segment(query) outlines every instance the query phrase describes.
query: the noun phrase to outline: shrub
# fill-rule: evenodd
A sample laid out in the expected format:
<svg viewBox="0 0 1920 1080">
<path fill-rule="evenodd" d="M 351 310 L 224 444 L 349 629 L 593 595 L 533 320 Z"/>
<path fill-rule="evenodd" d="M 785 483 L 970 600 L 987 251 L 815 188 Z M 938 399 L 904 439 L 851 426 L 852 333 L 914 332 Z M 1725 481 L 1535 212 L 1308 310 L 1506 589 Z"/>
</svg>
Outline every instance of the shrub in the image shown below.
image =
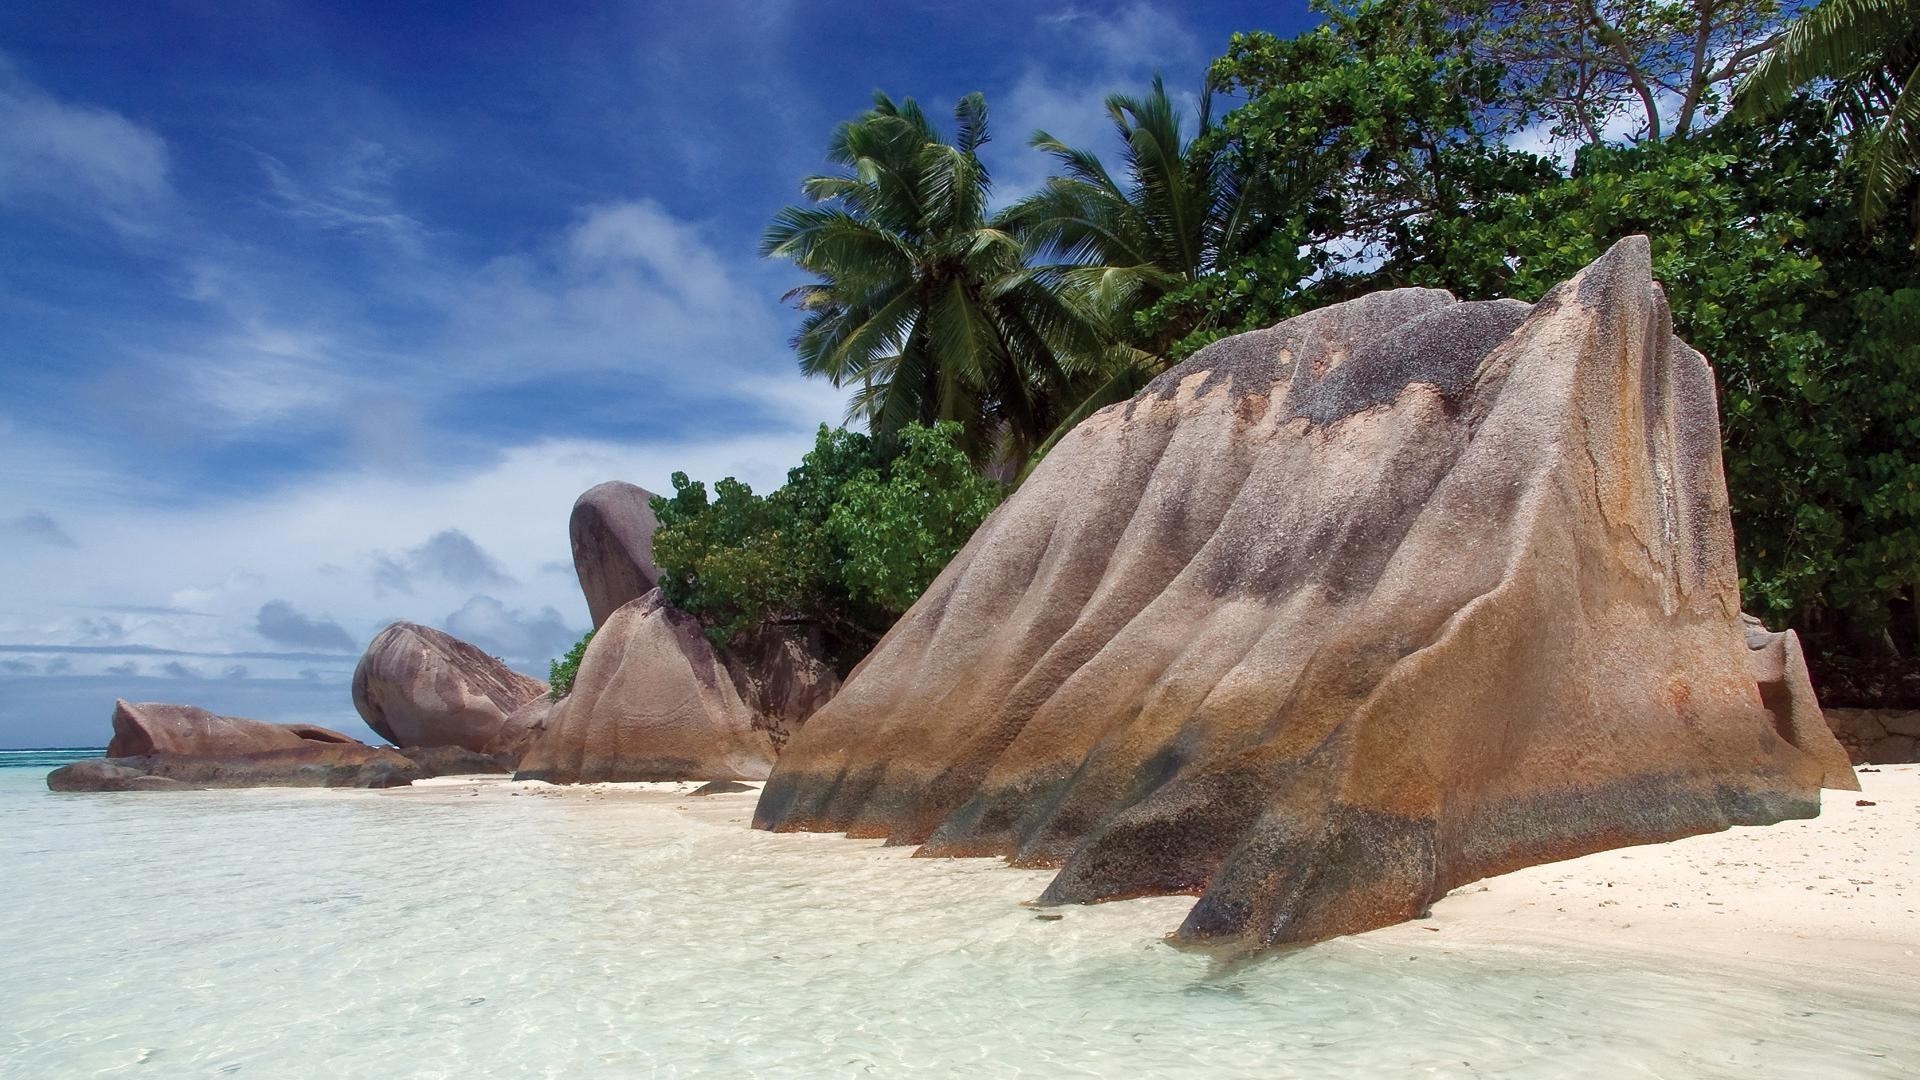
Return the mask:
<svg viewBox="0 0 1920 1080">
<path fill-rule="evenodd" d="M 561 659 L 550 662 L 549 685 L 549 699 L 558 702 L 570 693 L 574 685 L 581 661 L 594 635 L 594 630 L 589 630 Z"/>
</svg>

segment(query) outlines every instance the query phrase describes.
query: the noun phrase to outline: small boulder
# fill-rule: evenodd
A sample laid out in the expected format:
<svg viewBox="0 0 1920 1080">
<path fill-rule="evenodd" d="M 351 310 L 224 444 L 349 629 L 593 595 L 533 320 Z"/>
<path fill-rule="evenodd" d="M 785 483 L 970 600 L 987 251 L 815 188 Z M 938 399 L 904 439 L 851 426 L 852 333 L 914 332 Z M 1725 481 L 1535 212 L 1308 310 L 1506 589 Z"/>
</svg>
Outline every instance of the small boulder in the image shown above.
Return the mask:
<svg viewBox="0 0 1920 1080">
<path fill-rule="evenodd" d="M 649 503 L 653 494 L 634 484 L 612 480 L 589 489 L 576 500 L 568 526 L 576 571 L 596 630 L 618 609 L 656 587 L 660 574 L 653 560 L 652 539 L 658 523 Z"/>
<path fill-rule="evenodd" d="M 60 792 L 101 792 L 157 790 L 194 790 L 193 786 L 176 780 L 150 775 L 143 770 L 143 759 L 92 758 L 75 762 L 51 771 L 47 778 L 48 789 Z"/>
<path fill-rule="evenodd" d="M 458 746 L 400 747 L 399 753 L 417 766 L 423 777 L 507 774 L 512 773 L 515 762 L 511 756 L 488 754 Z"/>
<path fill-rule="evenodd" d="M 356 668 L 351 686 L 354 705 L 368 726 L 397 747 L 451 746 L 486 754 L 516 755 L 529 734 L 525 727 L 509 722 L 516 709 L 546 694 L 546 684 L 518 673 L 478 648 L 431 627 L 404 621 L 393 623 L 374 638 Z"/>
<path fill-rule="evenodd" d="M 711 781 L 690 792 L 689 796 L 708 796 L 718 794 L 745 792 L 756 790 L 750 785 L 732 781 Z"/>
<path fill-rule="evenodd" d="M 382 787 L 405 785 L 422 774 L 415 764 L 394 751 L 369 746 L 331 729 L 305 724 L 284 725 L 220 715 L 192 706 L 118 701 L 113 716 L 114 733 L 105 758 L 75 763 L 48 774 L 48 788 L 58 791 L 117 791 L 217 787 L 284 786 Z"/>
<path fill-rule="evenodd" d="M 160 703 L 132 703 L 118 699 L 112 721 L 114 734 L 107 748 L 107 758 L 143 757 L 158 754 L 184 756 L 234 756 L 304 748 L 317 744 L 366 747 L 363 743 L 335 730 L 308 724 L 277 724 L 244 718 L 218 715 L 197 706 Z"/>
<path fill-rule="evenodd" d="M 565 783 L 632 781 L 765 779 L 776 754 L 772 738 L 756 720 L 756 712 L 693 616 L 668 606 L 657 589 L 619 609 L 596 634 L 583 657 L 571 694 L 550 709 L 522 755 L 516 778 Z"/>
<path fill-rule="evenodd" d="M 1763 703 L 1773 718 L 1775 730 L 1783 739 L 1820 763 L 1824 771 L 1822 787 L 1843 790 L 1860 790 L 1848 756 L 1823 713 L 1815 693 L 1797 634 L 1792 629 L 1772 633 L 1755 617 L 1742 613 L 1740 619 L 1748 648 L 1747 659 Z"/>
</svg>

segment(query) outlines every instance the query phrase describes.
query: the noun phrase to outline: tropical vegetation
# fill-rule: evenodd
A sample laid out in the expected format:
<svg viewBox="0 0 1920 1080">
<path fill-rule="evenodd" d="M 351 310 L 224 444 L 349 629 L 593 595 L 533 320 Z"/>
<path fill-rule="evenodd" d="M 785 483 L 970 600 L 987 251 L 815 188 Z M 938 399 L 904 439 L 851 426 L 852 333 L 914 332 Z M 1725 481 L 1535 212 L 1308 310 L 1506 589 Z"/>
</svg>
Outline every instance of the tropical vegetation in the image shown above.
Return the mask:
<svg viewBox="0 0 1920 1080">
<path fill-rule="evenodd" d="M 822 632 L 831 660 L 848 670 L 927 587 L 1003 496 L 1002 486 L 979 473 L 962 449 L 964 429 L 952 421 L 930 426 L 910 422 L 898 434 L 899 451 L 889 458 L 869 435 L 821 426 L 814 446 L 779 489 L 763 497 L 732 477 L 716 482 L 711 499 L 704 483 L 675 472 L 672 497 L 656 496 L 652 505 L 659 522 L 652 545 L 664 593 L 671 603 L 700 617 L 715 645 L 737 644 L 771 625 L 800 622 Z"/>
</svg>

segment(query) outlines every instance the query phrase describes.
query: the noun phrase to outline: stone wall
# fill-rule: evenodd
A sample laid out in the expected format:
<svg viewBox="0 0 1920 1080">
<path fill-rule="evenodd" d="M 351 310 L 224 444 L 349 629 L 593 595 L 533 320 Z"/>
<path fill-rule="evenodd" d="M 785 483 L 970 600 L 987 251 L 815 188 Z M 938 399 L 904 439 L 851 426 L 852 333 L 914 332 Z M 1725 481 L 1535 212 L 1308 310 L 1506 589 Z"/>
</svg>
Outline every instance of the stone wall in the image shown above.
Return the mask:
<svg viewBox="0 0 1920 1080">
<path fill-rule="evenodd" d="M 1826 708 L 1824 712 L 1830 727 L 1855 764 L 1896 764 L 1920 761 L 1920 711 L 1883 709 Z"/>
</svg>

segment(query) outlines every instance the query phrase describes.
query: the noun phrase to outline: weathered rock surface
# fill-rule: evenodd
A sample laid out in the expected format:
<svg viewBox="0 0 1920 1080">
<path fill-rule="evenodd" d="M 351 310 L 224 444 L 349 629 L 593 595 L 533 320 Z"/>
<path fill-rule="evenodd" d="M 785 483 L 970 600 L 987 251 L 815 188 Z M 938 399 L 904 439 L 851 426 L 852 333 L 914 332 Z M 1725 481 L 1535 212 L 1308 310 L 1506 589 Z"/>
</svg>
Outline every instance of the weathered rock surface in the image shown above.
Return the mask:
<svg viewBox="0 0 1920 1080">
<path fill-rule="evenodd" d="M 424 777 L 508 774 L 512 772 L 517 762 L 511 754 L 488 754 L 456 746 L 400 747 L 397 752 L 413 763 Z"/>
<path fill-rule="evenodd" d="M 1153 894 L 1197 895 L 1178 937 L 1245 947 L 1308 941 L 1406 920 L 1464 881 L 1597 850 L 1815 814 L 1833 759 L 1830 733 L 1767 710 L 1743 634 L 1711 370 L 1674 335 L 1643 238 L 1630 238 L 1537 304 L 1458 302 L 1440 290 L 1404 289 L 1372 295 L 1215 344 L 1074 430 L 996 513 L 830 701 L 788 743 L 756 807 L 758 828 L 840 830 L 950 856 L 1001 855 L 1022 866 L 1059 868 L 1042 900 L 1077 903 Z"/>
<path fill-rule="evenodd" d="M 342 733 L 316 725 L 271 723 L 244 718 L 218 715 L 197 706 L 157 703 L 131 703 L 118 699 L 112 719 L 113 735 L 107 749 L 107 758 L 140 757 L 158 754 L 182 756 L 232 756 L 298 749 L 316 749 L 331 745 L 366 748 L 365 744 Z"/>
<path fill-rule="evenodd" d="M 390 749 L 371 747 L 334 730 L 312 725 L 286 725 L 218 715 L 194 706 L 118 701 L 113 717 L 114 733 L 105 758 L 74 763 L 48 774 L 49 789 L 61 791 L 115 791 L 207 787 L 286 786 L 380 787 L 405 785 L 423 774 L 413 762 Z"/>
<path fill-rule="evenodd" d="M 595 635 L 582 660 L 572 692 L 548 711 L 522 756 L 516 778 L 565 783 L 625 781 L 765 779 L 771 767 L 776 747 L 728 668 L 710 644 L 695 617 L 668 606 L 657 589 L 617 610 Z"/>
<path fill-rule="evenodd" d="M 1743 613 L 1740 617 L 1748 649 L 1749 667 L 1779 735 L 1817 760 L 1823 769 L 1822 787 L 1849 790 L 1860 790 L 1846 750 L 1835 738 L 1814 692 L 1800 640 L 1794 631 L 1770 632 L 1757 618 Z"/>
<path fill-rule="evenodd" d="M 67 792 L 103 792 L 159 790 L 194 790 L 196 786 L 144 772 L 145 760 L 140 758 L 116 760 L 102 757 L 74 762 L 50 772 L 47 779 L 49 790 Z"/>
<path fill-rule="evenodd" d="M 531 732 L 509 719 L 522 706 L 545 695 L 547 684 L 513 671 L 478 648 L 431 627 L 402 621 L 391 624 L 374 638 L 355 670 L 351 692 L 356 709 L 371 729 L 398 747 L 457 746 L 485 754 L 517 755 Z"/>
<path fill-rule="evenodd" d="M 650 507 L 651 493 L 635 485 L 612 480 L 589 489 L 578 498 L 571 513 L 569 528 L 575 568 L 596 629 L 600 628 L 617 609 L 657 587 L 659 573 L 652 556 L 652 538 L 658 523 Z"/>
<path fill-rule="evenodd" d="M 795 732 L 839 691 L 841 679 L 824 658 L 818 628 L 802 625 L 770 625 L 729 651 L 723 658 L 756 714 L 755 725 L 767 731 L 777 749 L 784 746 Z"/>
</svg>

